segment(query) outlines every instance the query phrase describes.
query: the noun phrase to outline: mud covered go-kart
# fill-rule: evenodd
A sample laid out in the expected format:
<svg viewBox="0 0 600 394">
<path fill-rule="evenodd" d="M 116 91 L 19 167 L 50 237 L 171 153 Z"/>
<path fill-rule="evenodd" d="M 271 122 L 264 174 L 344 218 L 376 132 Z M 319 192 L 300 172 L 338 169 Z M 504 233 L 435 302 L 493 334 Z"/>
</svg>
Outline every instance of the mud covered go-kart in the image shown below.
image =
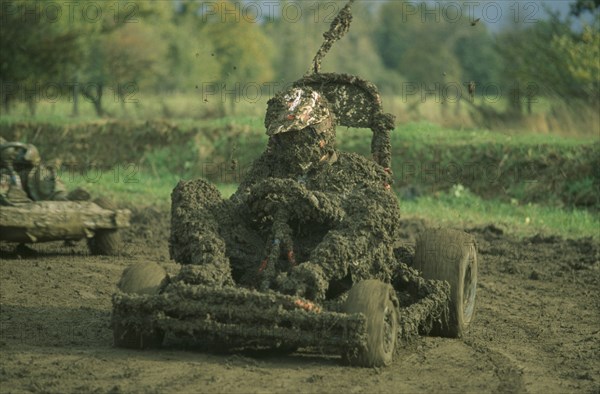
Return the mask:
<svg viewBox="0 0 600 394">
<path fill-rule="evenodd" d="M 350 365 L 372 367 L 389 365 L 401 344 L 418 333 L 430 333 L 450 337 L 460 337 L 469 325 L 473 315 L 475 302 L 477 259 L 474 243 L 470 237 L 460 231 L 436 230 L 424 233 L 417 244 L 414 265 L 420 272 L 401 263 L 394 285 L 374 279 L 360 281 L 347 292 L 334 299 L 317 304 L 305 299 L 270 291 L 263 292 L 237 287 L 215 287 L 171 282 L 163 268 L 153 263 L 142 263 L 129 267 L 124 273 L 119 285 L 120 291 L 113 298 L 114 307 L 112 320 L 115 346 L 131 348 L 151 348 L 160 346 L 166 332 L 201 342 L 233 348 L 240 347 L 264 347 L 290 349 L 305 347 L 315 348 L 322 352 L 338 354 Z"/>
<path fill-rule="evenodd" d="M 119 229 L 129 227 L 130 217 L 130 211 L 125 209 L 118 209 L 108 200 L 104 198 L 99 198 L 93 201 L 41 201 L 16 203 L 0 207 L 0 240 L 17 243 L 34 243 L 65 240 L 77 241 L 86 238 L 91 253 L 97 255 L 114 255 L 119 253 Z"/>
<path fill-rule="evenodd" d="M 414 251 L 397 240 L 398 203 L 389 186 L 391 153 L 389 133 L 394 128 L 393 117 L 383 113 L 379 94 L 373 85 L 357 77 L 340 74 L 311 74 L 296 82 L 291 94 L 281 96 L 283 117 L 293 122 L 321 113 L 316 103 L 321 95 L 325 97 L 338 125 L 371 128 L 373 160 L 333 150 L 319 158 L 335 138 L 335 124 L 327 123 L 328 129 L 317 129 L 330 118 L 319 117 L 319 124 L 279 138 L 275 132 L 264 154 L 255 163 L 236 193 L 228 200 L 222 200 L 214 186 L 203 180 L 181 182 L 172 193 L 171 255 L 182 267 L 178 275 L 171 279 L 157 263 L 135 264 L 125 270 L 113 299 L 112 327 L 116 347 L 149 348 L 159 346 L 167 333 L 216 346 L 232 348 L 263 347 L 286 349 L 315 348 L 323 352 L 340 354 L 350 365 L 370 367 L 388 365 L 401 344 L 421 333 L 460 338 L 469 326 L 474 312 L 477 276 L 477 255 L 474 239 L 464 232 L 452 230 L 429 230 L 420 235 Z M 270 102 L 266 120 L 267 130 L 288 131 L 284 126 L 271 127 L 271 120 L 280 118 L 276 101 Z M 302 153 L 317 151 L 314 172 L 307 165 L 293 166 Z M 311 109 L 298 113 L 286 112 L 302 105 L 307 96 Z M 343 266 L 342 274 L 325 276 Z M 280 175 L 289 163 L 289 176 Z"/>
</svg>

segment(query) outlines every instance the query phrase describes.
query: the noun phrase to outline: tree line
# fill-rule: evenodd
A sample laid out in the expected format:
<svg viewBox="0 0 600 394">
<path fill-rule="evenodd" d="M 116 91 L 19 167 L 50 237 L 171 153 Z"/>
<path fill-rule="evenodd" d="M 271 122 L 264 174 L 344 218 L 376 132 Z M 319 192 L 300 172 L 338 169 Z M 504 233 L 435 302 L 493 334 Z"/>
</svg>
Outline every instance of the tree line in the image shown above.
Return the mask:
<svg viewBox="0 0 600 394">
<path fill-rule="evenodd" d="M 161 95 L 202 90 L 204 94 L 228 93 L 236 86 L 268 88 L 271 93 L 305 74 L 328 26 L 345 1 L 265 1 L 128 1 L 124 0 L 57 2 L 38 0 L 2 1 L 0 12 L 0 75 L 2 110 L 5 115 L 16 101 L 27 102 L 33 115 L 40 96 L 68 96 L 72 101 L 74 114 L 78 113 L 81 97 L 92 103 L 99 117 L 105 115 L 102 99 L 111 94 L 124 104 L 136 91 L 151 92 Z M 349 33 L 335 45 L 323 63 L 323 71 L 357 74 L 376 83 L 385 94 L 428 95 L 445 88 L 510 97 L 509 111 L 517 114 L 530 110 L 533 98 L 543 96 L 563 101 L 569 105 L 599 105 L 600 0 L 573 0 L 569 16 L 548 11 L 534 23 L 515 20 L 499 32 L 492 33 L 488 25 L 465 12 L 439 16 L 442 8 L 432 8 L 431 2 L 399 1 L 357 1 L 353 7 L 353 21 Z M 578 20 L 592 21 L 580 28 L 573 27 Z"/>
</svg>

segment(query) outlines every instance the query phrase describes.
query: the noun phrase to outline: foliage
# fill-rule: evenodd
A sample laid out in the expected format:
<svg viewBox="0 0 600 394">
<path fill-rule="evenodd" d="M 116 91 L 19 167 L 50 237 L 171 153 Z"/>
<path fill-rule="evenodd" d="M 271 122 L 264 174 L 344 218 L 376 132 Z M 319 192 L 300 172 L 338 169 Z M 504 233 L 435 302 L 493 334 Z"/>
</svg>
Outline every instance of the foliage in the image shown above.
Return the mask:
<svg viewBox="0 0 600 394">
<path fill-rule="evenodd" d="M 533 236 L 537 234 L 562 236 L 568 238 L 593 237 L 597 239 L 600 235 L 597 230 L 600 225 L 597 215 L 586 210 L 570 209 L 559 209 L 538 204 L 522 204 L 492 199 L 483 199 L 474 194 L 467 189 L 463 189 L 459 194 L 455 192 L 460 189 L 458 184 L 453 190 L 432 195 L 427 195 L 415 200 L 404 201 L 400 198 L 400 205 L 405 217 L 417 217 L 426 219 L 434 226 L 464 228 L 487 225 L 491 223 L 511 233 L 522 237 Z"/>
<path fill-rule="evenodd" d="M 599 144 L 596 137 L 581 139 L 545 136 L 538 134 L 500 134 L 482 130 L 470 131 L 451 130 L 426 124 L 411 124 L 395 130 L 392 134 L 392 168 L 395 180 L 393 186 L 396 191 L 413 196 L 447 191 L 459 183 L 480 197 L 508 202 L 514 200 L 522 204 L 533 202 L 559 207 L 585 207 L 591 209 L 600 209 L 600 173 L 595 169 L 600 168 Z M 44 149 L 43 156 L 105 169 L 124 164 L 139 163 L 157 176 L 173 174 L 183 177 L 203 175 L 216 183 L 238 182 L 265 147 L 267 138 L 260 118 L 230 118 L 214 121 L 174 122 L 156 121 L 148 122 L 118 121 L 81 123 L 65 127 L 64 123 L 42 124 L 0 122 L 0 132 L 4 138 L 35 142 Z M 338 148 L 370 157 L 371 131 L 364 129 L 339 129 L 337 134 Z M 62 144 L 52 143 L 62 137 Z M 167 169 L 163 175 L 157 168 Z"/>
<path fill-rule="evenodd" d="M 587 100 L 593 103 L 600 102 L 600 32 L 587 25 L 580 36 L 576 36 L 565 34 L 558 36 L 554 36 L 551 45 L 560 55 L 565 62 L 568 73 L 570 78 Z"/>
<path fill-rule="evenodd" d="M 581 34 L 574 32 L 571 28 L 573 21 L 568 17 L 562 20 L 557 13 L 550 13 L 549 18 L 527 27 L 517 26 L 511 31 L 506 31 L 499 36 L 498 50 L 503 59 L 505 67 L 504 80 L 515 89 L 513 101 L 518 111 L 523 97 L 547 96 L 562 100 L 566 105 L 576 108 L 582 105 L 596 106 L 598 101 L 598 87 L 600 82 L 598 59 L 599 32 L 587 26 Z M 526 55 L 535 53 L 535 56 Z"/>
<path fill-rule="evenodd" d="M 2 2 L 0 30 L 0 50 L 2 57 L 0 64 L 0 82 L 2 86 L 2 102 L 4 111 L 9 112 L 11 102 L 17 99 L 29 102 L 33 114 L 40 90 L 50 81 L 60 88 L 59 82 L 65 77 L 65 72 L 80 65 L 83 48 L 83 36 L 93 32 L 93 27 L 77 21 L 70 23 L 65 18 L 61 18 L 56 12 L 48 11 L 41 16 L 39 10 L 44 9 L 46 2 L 38 0 L 21 0 L 10 2 Z"/>
<path fill-rule="evenodd" d="M 56 85 L 59 93 L 73 104 L 72 115 L 78 115 L 81 95 L 86 106 L 90 103 L 98 116 L 129 116 L 130 106 L 122 105 L 117 113 L 108 102 L 110 97 L 121 104 L 154 94 L 161 96 L 152 115 L 178 116 L 178 108 L 168 105 L 165 96 L 179 93 L 198 94 L 199 116 L 220 116 L 232 113 L 249 103 L 266 102 L 269 96 L 306 73 L 332 18 L 347 0 L 305 2 L 293 0 L 247 2 L 239 0 L 198 1 L 194 0 L 133 2 L 125 0 L 103 2 L 84 0 L 73 3 L 77 11 L 72 15 L 66 11 L 73 4 L 35 0 L 5 0 L 2 5 L 0 80 L 4 116 L 15 101 L 27 102 L 32 115 L 42 94 L 35 86 Z M 442 11 L 444 4 L 403 0 L 372 2 L 360 0 L 354 3 L 352 27 L 344 39 L 335 44 L 323 63 L 323 70 L 356 74 L 377 84 L 384 94 L 406 97 L 407 83 L 416 84 L 421 93 L 439 90 L 445 84 L 458 84 L 464 91 L 468 82 L 474 81 L 478 98 L 483 92 L 482 87 L 492 84 L 501 88 L 502 100 L 512 104 L 505 114 L 503 104 L 481 109 L 472 101 L 468 107 L 477 111 L 471 118 L 480 125 L 494 124 L 494 119 L 511 119 L 523 113 L 521 105 L 540 96 L 556 101 L 561 100 L 575 112 L 583 106 L 597 106 L 599 78 L 598 71 L 598 0 L 573 0 L 572 15 L 565 17 L 552 13 L 535 23 L 508 25 L 502 32 L 492 34 L 483 21 L 474 25 L 465 9 L 459 17 L 450 19 Z M 417 112 L 411 119 L 424 112 L 419 103 L 409 103 L 407 111 Z M 573 20 L 588 24 L 591 16 L 595 25 L 579 32 Z M 260 90 L 256 101 L 250 99 L 257 86 Z M 444 118 L 451 116 L 445 105 L 441 111 Z M 263 14 L 254 18 L 250 15 L 257 10 Z M 62 15 L 51 13 L 62 8 Z M 298 19 L 291 15 L 299 11 Z"/>
<path fill-rule="evenodd" d="M 462 84 L 471 80 L 483 83 L 497 82 L 498 64 L 498 57 L 493 47 L 492 38 L 483 24 L 473 28 L 465 13 L 455 18 L 442 17 L 437 13 L 425 12 L 431 5 L 409 1 L 394 1 L 385 3 L 379 11 L 379 24 L 375 32 L 375 40 L 384 64 L 402 75 L 411 82 L 428 84 L 452 82 Z"/>
<path fill-rule="evenodd" d="M 456 228 L 467 228 L 492 224 L 518 236 L 525 237 L 540 234 L 547 236 L 556 235 L 568 238 L 599 237 L 598 229 L 600 222 L 597 215 L 589 211 L 577 209 L 559 209 L 537 204 L 521 204 L 493 199 L 489 200 L 483 199 L 464 188 L 457 194 L 458 185 L 451 191 L 430 195 L 413 200 L 403 200 L 399 195 L 399 202 L 404 218 L 418 217 L 426 220 L 433 226 Z M 107 196 L 123 205 L 152 206 L 168 210 L 170 205 L 170 194 L 180 178 L 176 175 L 157 175 L 148 169 L 144 169 L 135 177 L 136 182 L 124 182 L 122 178 L 115 180 L 114 175 L 118 170 L 113 168 L 105 172 L 103 176 L 92 179 L 78 176 L 67 182 L 67 188 L 84 187 L 96 195 Z M 224 198 L 229 198 L 235 191 L 238 185 L 230 183 L 217 183 L 218 188 Z M 163 168 L 158 168 L 159 174 L 162 174 Z"/>
<path fill-rule="evenodd" d="M 261 30 L 259 25 L 250 21 L 239 13 L 225 14 L 223 10 L 236 10 L 235 4 L 227 0 L 219 0 L 210 5 L 221 11 L 215 15 L 209 15 L 203 18 L 199 26 L 204 39 L 211 42 L 215 50 L 214 54 L 221 67 L 220 80 L 227 80 L 230 75 L 241 81 L 249 81 L 261 83 L 272 80 L 273 72 L 271 65 L 271 59 L 273 51 L 272 43 Z"/>
<path fill-rule="evenodd" d="M 576 16 L 579 16 L 587 12 L 593 13 L 598 11 L 600 8 L 600 0 L 577 0 L 571 4 L 571 13 Z"/>
<path fill-rule="evenodd" d="M 328 26 L 322 18 L 313 19 L 314 13 L 311 9 L 317 3 L 309 2 L 296 2 L 294 8 L 300 10 L 297 20 L 286 17 L 283 13 L 277 14 L 265 22 L 264 27 L 265 31 L 272 41 L 277 54 L 273 59 L 276 87 L 280 89 L 284 86 L 296 80 L 308 71 L 312 60 L 322 40 L 322 33 L 327 30 Z M 290 7 L 290 1 L 281 1 L 281 8 Z"/>
<path fill-rule="evenodd" d="M 168 47 L 164 62 L 168 71 L 162 80 L 157 83 L 157 90 L 164 93 L 183 92 L 195 91 L 197 85 L 201 89 L 202 83 L 211 83 L 219 80 L 221 67 L 214 55 L 214 47 L 211 41 L 205 35 L 201 34 L 197 21 L 197 16 L 188 8 L 183 8 L 175 11 L 168 23 L 163 23 L 161 29 Z"/>
<path fill-rule="evenodd" d="M 465 34 L 456 40 L 455 53 L 460 64 L 464 81 L 474 81 L 479 86 L 497 85 L 500 80 L 502 69 L 502 59 L 495 47 L 495 39 L 487 30 L 482 32 L 474 30 L 469 30 L 469 34 Z"/>
<path fill-rule="evenodd" d="M 162 61 L 166 56 L 166 43 L 162 41 L 159 32 L 144 23 L 133 23 L 115 30 L 106 36 L 102 43 L 102 51 L 105 57 L 106 74 L 109 78 L 109 83 L 121 90 L 131 83 L 137 88 L 143 89 L 146 84 L 153 86 L 166 76 L 167 72 Z"/>
</svg>

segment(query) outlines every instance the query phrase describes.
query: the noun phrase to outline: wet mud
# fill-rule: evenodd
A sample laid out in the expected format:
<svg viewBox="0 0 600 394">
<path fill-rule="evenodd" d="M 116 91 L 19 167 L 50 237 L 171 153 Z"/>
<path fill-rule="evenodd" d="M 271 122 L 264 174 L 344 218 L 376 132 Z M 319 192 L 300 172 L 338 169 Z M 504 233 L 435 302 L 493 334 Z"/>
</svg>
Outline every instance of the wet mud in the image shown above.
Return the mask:
<svg viewBox="0 0 600 394">
<path fill-rule="evenodd" d="M 263 351 L 207 352 L 179 341 L 177 337 L 167 335 L 163 350 L 136 351 L 114 348 L 111 327 L 111 298 L 124 268 L 135 262 L 155 261 L 165 266 L 170 275 L 178 275 L 181 266 L 168 262 L 169 212 L 151 208 L 127 207 L 132 209 L 132 227 L 123 231 L 124 248 L 119 256 L 90 256 L 85 243 L 67 246 L 60 242 L 32 245 L 33 253 L 15 253 L 14 245 L 0 244 L 0 381 L 3 392 L 175 392 L 329 392 L 339 390 L 359 392 L 437 392 L 442 387 L 461 392 L 597 392 L 600 387 L 599 332 L 600 244 L 590 239 L 567 240 L 556 237 L 533 237 L 520 240 L 492 225 L 465 229 L 476 237 L 481 259 L 476 315 L 470 330 L 462 341 L 420 336 L 402 349 L 391 366 L 380 370 L 342 367 L 339 356 L 302 348 L 288 355 Z M 396 253 L 410 256 L 416 235 L 429 223 L 405 217 L 399 224 L 399 231 L 408 251 L 396 248 Z"/>
</svg>

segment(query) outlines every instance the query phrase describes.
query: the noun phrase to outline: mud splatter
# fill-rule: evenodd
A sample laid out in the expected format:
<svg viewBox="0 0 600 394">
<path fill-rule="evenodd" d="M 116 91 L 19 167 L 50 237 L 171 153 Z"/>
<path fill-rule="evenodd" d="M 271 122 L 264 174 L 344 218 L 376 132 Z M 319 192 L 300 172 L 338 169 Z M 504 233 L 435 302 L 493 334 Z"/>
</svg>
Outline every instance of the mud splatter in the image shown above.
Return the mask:
<svg viewBox="0 0 600 394">
<path fill-rule="evenodd" d="M 324 38 L 324 41 L 318 51 L 313 60 L 313 72 L 318 73 L 323 59 L 335 42 L 341 39 L 349 30 L 352 19 L 351 7 L 354 0 L 349 0 L 347 4 L 342 8 L 338 14 L 332 21 L 329 30 L 323 34 Z"/>
</svg>

